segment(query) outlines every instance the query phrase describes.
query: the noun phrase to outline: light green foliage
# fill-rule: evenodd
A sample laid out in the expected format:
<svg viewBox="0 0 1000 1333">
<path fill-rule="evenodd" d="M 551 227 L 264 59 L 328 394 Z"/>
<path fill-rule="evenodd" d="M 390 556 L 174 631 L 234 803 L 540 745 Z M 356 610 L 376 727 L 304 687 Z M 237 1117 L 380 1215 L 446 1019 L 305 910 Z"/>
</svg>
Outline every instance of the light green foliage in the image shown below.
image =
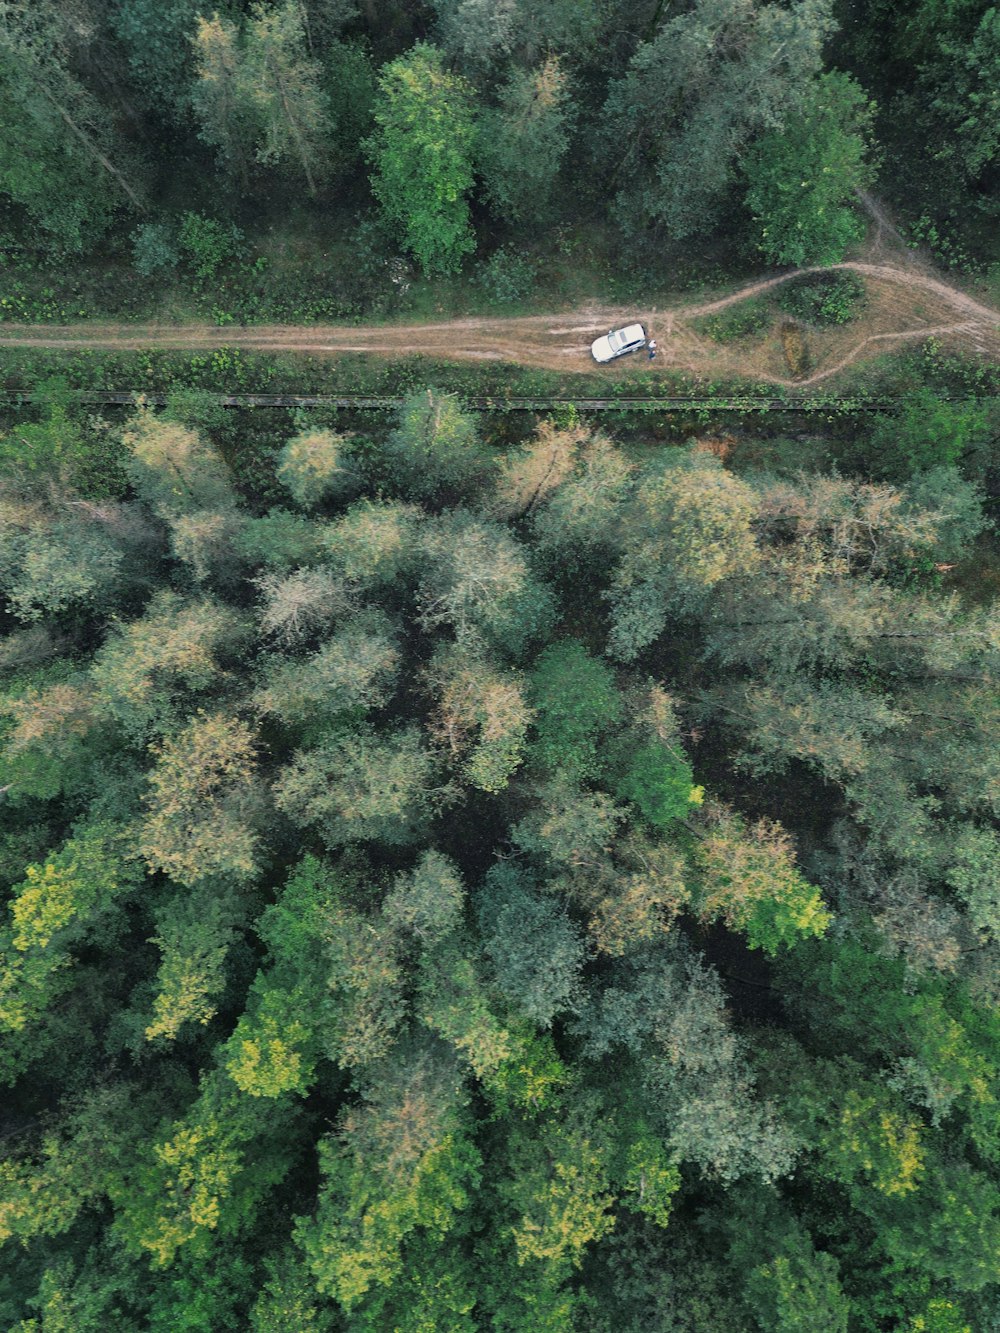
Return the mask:
<svg viewBox="0 0 1000 1333">
<path fill-rule="evenodd" d="M 115 1224 L 115 1233 L 128 1251 L 147 1257 L 154 1270 L 171 1266 L 182 1247 L 194 1246 L 195 1254 L 204 1254 L 210 1233 L 233 1235 L 245 1227 L 268 1194 L 289 1170 L 288 1139 L 296 1117 L 284 1106 L 280 1118 L 272 1115 L 269 1102 L 243 1096 L 225 1076 L 212 1072 L 203 1077 L 199 1093 L 184 1115 L 147 1141 Z"/>
<path fill-rule="evenodd" d="M 312 1033 L 309 1024 L 301 1020 L 308 1015 L 312 996 L 301 990 L 288 991 L 265 982 L 256 991 L 257 1006 L 252 1013 L 242 1017 L 228 1045 L 227 1072 L 242 1092 L 255 1097 L 277 1097 L 291 1091 L 304 1094 L 312 1078 L 313 1068 L 310 1052 Z"/>
<path fill-rule="evenodd" d="M 497 1016 L 479 969 L 468 956 L 474 952 L 471 941 L 457 934 L 427 952 L 423 960 L 418 1010 L 422 1022 L 452 1046 L 478 1080 L 487 1084 L 512 1057 L 515 1045 L 509 1030 Z"/>
<path fill-rule="evenodd" d="M 418 534 L 422 513 L 416 506 L 364 499 L 351 506 L 344 516 L 323 529 L 320 540 L 326 558 L 332 568 L 350 587 L 367 590 L 400 583 L 412 575 L 419 560 Z"/>
<path fill-rule="evenodd" d="M 541 553 L 555 569 L 576 568 L 601 554 L 617 548 L 621 538 L 621 501 L 628 492 L 635 467 L 623 452 L 599 435 L 583 448 L 574 472 L 548 497 L 546 503 L 531 515 L 532 532 Z"/>
<path fill-rule="evenodd" d="M 786 1238 L 777 1253 L 749 1273 L 747 1282 L 748 1296 L 762 1333 L 809 1333 L 817 1328 L 829 1329 L 831 1333 L 847 1333 L 850 1305 L 839 1283 L 837 1262 L 831 1255 L 816 1251 L 807 1236 L 797 1232 Z"/>
<path fill-rule="evenodd" d="M 955 842 L 951 852 L 951 862 L 946 873 L 947 882 L 965 902 L 974 926 L 995 938 L 1000 937 L 1000 836 L 991 829 L 965 826 Z"/>
<path fill-rule="evenodd" d="M 292 872 L 276 903 L 262 913 L 255 928 L 267 947 L 268 958 L 252 984 L 244 1011 L 224 1049 L 224 1066 L 239 1090 L 253 1097 L 277 1097 L 289 1091 L 305 1092 L 313 1079 L 318 1047 L 315 1016 L 327 995 L 330 963 L 323 945 L 326 934 L 339 924 L 336 914 L 342 886 L 318 859 L 308 856 Z M 347 1006 L 341 1006 L 341 1022 L 350 1025 L 355 1019 Z M 372 986 L 378 986 L 378 977 L 371 977 Z"/>
<path fill-rule="evenodd" d="M 411 932 L 422 944 L 433 944 L 456 929 L 461 921 L 465 895 L 460 873 L 454 863 L 440 852 L 429 850 L 423 854 L 413 870 L 397 876 L 383 906 L 384 916 L 392 923 Z"/>
<path fill-rule="evenodd" d="M 670 606 L 698 605 L 712 588 L 731 575 L 752 573 L 761 559 L 752 525 L 757 501 L 751 486 L 722 468 L 713 454 L 680 450 L 649 468 L 639 483 L 629 521 L 626 549 L 608 595 L 612 605 L 612 625 L 608 652 L 624 661 L 631 661 L 663 631 Z"/>
<path fill-rule="evenodd" d="M 144 1099 L 135 1097 L 127 1083 L 110 1083 L 90 1089 L 65 1108 L 64 1112 L 32 1146 L 30 1152 L 7 1156 L 0 1162 L 0 1244 L 14 1236 L 26 1245 L 33 1237 L 60 1235 L 72 1225 L 80 1212 L 106 1194 L 119 1197 L 124 1184 L 121 1166 L 146 1127 L 149 1112 Z"/>
<path fill-rule="evenodd" d="M 20 952 L 43 951 L 49 948 L 55 938 L 66 938 L 70 930 L 75 934 L 88 927 L 121 896 L 133 891 L 141 879 L 141 871 L 134 860 L 127 859 L 127 847 L 123 830 L 109 823 L 83 827 L 41 866 L 28 866 L 23 884 L 17 889 L 11 903 L 12 945 Z"/>
<path fill-rule="evenodd" d="M 531 759 L 544 771 L 561 780 L 572 783 L 594 775 L 602 769 L 597 744 L 602 733 L 613 728 L 621 715 L 622 704 L 610 669 L 593 657 L 575 640 L 547 647 L 540 655 L 530 678 L 529 698 L 536 711 L 535 733 L 531 748 Z"/>
<path fill-rule="evenodd" d="M 534 575 L 526 551 L 505 528 L 481 521 L 465 511 L 454 510 L 425 524 L 419 550 L 424 559 L 417 597 L 420 623 L 425 630 L 448 629 L 460 644 L 476 647 L 483 639 L 510 658 L 520 658 L 529 644 L 543 636 L 551 625 L 555 606 L 549 588 Z"/>
<path fill-rule="evenodd" d="M 331 734 L 313 749 L 299 751 L 282 771 L 274 789 L 277 806 L 301 826 L 315 825 L 329 847 L 362 840 L 377 840 L 392 845 L 406 845 L 416 840 L 448 793 L 435 782 L 435 760 L 422 743 L 417 728 L 409 727 L 382 735 L 370 728 Z"/>
<path fill-rule="evenodd" d="M 156 750 L 157 764 L 150 774 L 149 811 L 141 830 L 140 849 L 151 871 L 162 870 L 181 884 L 192 885 L 211 873 L 247 877 L 256 872 L 259 836 L 255 826 L 259 812 L 260 796 L 256 782 L 255 736 L 245 723 L 216 714 L 197 717 L 176 736 L 165 740 Z"/>
<path fill-rule="evenodd" d="M 350 440 L 328 429 L 303 430 L 290 439 L 281 452 L 277 469 L 278 477 L 291 494 L 296 503 L 305 508 L 317 505 L 325 499 L 341 499 L 356 489 L 358 482 L 356 466 L 352 457 Z"/>
<path fill-rule="evenodd" d="M 332 1293 L 347 1310 L 352 1310 L 373 1286 L 387 1286 L 396 1280 L 403 1266 L 402 1244 L 413 1233 L 423 1231 L 439 1243 L 458 1223 L 460 1214 L 469 1204 L 469 1192 L 478 1182 L 479 1154 L 468 1139 L 468 1123 L 450 1062 L 430 1050 L 417 1050 L 382 1071 L 365 1101 L 345 1114 L 335 1137 L 321 1140 L 320 1159 L 323 1176 L 317 1213 L 313 1219 L 298 1219 L 297 1237 L 305 1252 L 319 1291 Z"/>
<path fill-rule="evenodd" d="M 239 28 L 228 17 L 215 11 L 208 20 L 200 14 L 192 39 L 196 68 L 196 80 L 191 91 L 191 104 L 199 125 L 199 134 L 204 142 L 215 148 L 222 166 L 245 182 L 252 162 L 258 127 L 250 89 L 245 76 Z"/>
<path fill-rule="evenodd" d="M 754 144 L 743 163 L 748 182 L 747 205 L 759 229 L 761 250 L 772 263 L 797 265 L 838 263 L 850 245 L 862 237 L 863 225 L 850 206 L 854 193 L 870 184 L 875 173 L 865 160 L 875 111 L 860 87 L 847 75 L 832 71 L 820 77 L 810 89 L 801 108 L 794 112 L 782 127 L 765 134 Z"/>
<path fill-rule="evenodd" d="M 477 423 L 452 394 L 440 394 L 429 389 L 409 397 L 401 410 L 399 428 L 390 436 L 384 450 L 387 479 L 391 487 L 407 498 L 428 500 L 457 497 L 484 483 L 494 463 L 480 441 Z"/>
<path fill-rule="evenodd" d="M 116 625 L 96 657 L 90 673 L 99 705 L 129 734 L 138 738 L 175 729 L 186 709 L 192 709 L 226 678 L 223 664 L 234 657 L 246 639 L 246 624 L 234 611 L 208 599 L 188 601 L 169 590 L 159 590 L 140 619 Z"/>
<path fill-rule="evenodd" d="M 27 797 L 50 798 L 83 786 L 91 775 L 92 765 L 97 756 L 94 744 L 98 717 L 92 692 L 81 677 L 51 681 L 51 672 L 45 671 L 33 677 L 34 672 L 0 698 L 0 714 L 9 720 L 4 729 L 3 744 L 0 754 L 0 776 L 11 800 Z"/>
<path fill-rule="evenodd" d="M 253 163 L 283 167 L 303 177 L 310 193 L 314 194 L 327 166 L 327 143 L 331 130 L 329 101 L 323 87 L 322 67 L 309 53 L 302 6 L 290 0 L 276 7 L 254 4 L 242 28 L 217 12 L 209 19 L 199 17 L 194 42 L 197 76 L 191 98 L 203 140 L 215 147 L 223 164 L 245 182 Z"/>
<path fill-rule="evenodd" d="M 662 1142 L 644 1126 L 637 1137 L 630 1142 L 624 1156 L 624 1201 L 628 1207 L 650 1218 L 657 1226 L 665 1228 L 669 1223 L 673 1207 L 673 1200 L 681 1184 L 680 1171 L 665 1149 Z"/>
<path fill-rule="evenodd" d="M 140 498 L 163 517 L 203 510 L 227 510 L 235 503 L 230 475 L 223 461 L 214 448 L 193 430 L 165 416 L 157 416 L 149 407 L 141 407 L 122 436 L 131 453 L 129 475 Z"/>
<path fill-rule="evenodd" d="M 265 1269 L 266 1277 L 250 1312 L 249 1333 L 327 1333 L 333 1323 L 328 1310 L 321 1311 L 320 1302 L 310 1275 L 301 1256 L 289 1247 L 283 1254 L 266 1262 Z"/>
<path fill-rule="evenodd" d="M 486 954 L 496 983 L 510 1007 L 540 1029 L 548 1028 L 557 1014 L 575 1007 L 585 951 L 582 935 L 555 897 L 538 893 L 528 876 L 508 864 L 494 867 L 476 901 Z"/>
<path fill-rule="evenodd" d="M 29 1032 L 62 990 L 72 983 L 70 951 L 107 925 L 116 902 L 133 894 L 142 879 L 141 869 L 131 856 L 127 836 L 120 826 L 97 822 L 79 828 L 60 850 L 51 854 L 44 863 L 27 865 L 23 882 L 15 886 L 10 905 L 10 923 L 0 928 L 0 1027 L 7 1033 Z"/>
<path fill-rule="evenodd" d="M 303 22 L 303 8 L 294 0 L 288 0 L 274 8 L 261 3 L 253 7 L 247 28 L 241 73 L 246 82 L 260 129 L 256 157 L 264 165 L 281 165 L 300 171 L 313 195 L 326 166 L 326 141 L 331 129 L 328 102 L 322 83 L 321 65 L 310 57 Z"/>
<path fill-rule="evenodd" d="M 156 914 L 155 923 L 157 933 L 153 940 L 161 953 L 151 1020 L 143 1032 L 147 1041 L 175 1041 L 187 1023 L 207 1025 L 216 1013 L 218 1000 L 226 981 L 225 967 L 240 909 L 223 884 L 204 885 L 196 896 L 169 899 Z"/>
<path fill-rule="evenodd" d="M 778 823 L 762 820 L 749 827 L 739 817 L 714 804 L 707 811 L 706 827 L 697 847 L 696 862 L 703 878 L 697 896 L 701 915 L 710 920 L 721 916 L 732 927 L 745 931 L 750 945 L 771 954 L 804 938 L 823 935 L 832 919 L 818 891 L 797 869 L 790 838 Z"/>
<path fill-rule="evenodd" d="M 323 722 L 334 719 L 339 714 L 355 710 L 367 711 L 385 706 L 391 696 L 398 669 L 400 656 L 391 624 L 380 612 L 367 612 L 346 623 L 343 628 L 324 641 L 317 651 L 304 660 L 275 657 L 267 661 L 263 683 L 254 694 L 254 703 L 261 712 L 276 716 L 289 725 Z"/>
<path fill-rule="evenodd" d="M 580 1266 L 586 1248 L 604 1236 L 616 1223 L 609 1210 L 613 1202 L 608 1174 L 607 1153 L 598 1136 L 582 1119 L 578 1121 L 554 1120 L 540 1128 L 522 1126 L 515 1128 L 510 1145 L 511 1173 L 500 1185 L 500 1195 L 512 1218 L 510 1232 L 518 1264 L 540 1263 L 558 1272 Z"/>
<path fill-rule="evenodd" d="M 380 205 L 427 276 L 457 270 L 464 255 L 474 250 L 466 196 L 473 183 L 472 158 L 475 131 L 469 86 L 459 77 L 447 71 L 440 50 L 420 42 L 403 55 L 382 68 L 374 111 L 376 130 L 366 145 L 375 172 L 371 183 Z"/>
<path fill-rule="evenodd" d="M 428 680 L 438 694 L 439 702 L 434 720 L 434 733 L 454 756 L 465 755 L 462 774 L 472 786 L 487 792 L 498 792 L 507 787 L 512 774 L 521 763 L 532 712 L 526 703 L 524 680 L 516 673 L 496 670 L 483 654 L 458 647 L 449 647 L 437 653 L 428 671 Z"/>
<path fill-rule="evenodd" d="M 478 1333 L 474 1313 L 480 1304 L 464 1249 L 449 1236 L 443 1240 L 421 1234 L 407 1240 L 405 1248 L 405 1268 L 399 1278 L 388 1288 L 380 1287 L 369 1293 L 364 1305 L 351 1321 L 360 1333 L 380 1333 L 390 1328 L 396 1333 Z"/>
</svg>

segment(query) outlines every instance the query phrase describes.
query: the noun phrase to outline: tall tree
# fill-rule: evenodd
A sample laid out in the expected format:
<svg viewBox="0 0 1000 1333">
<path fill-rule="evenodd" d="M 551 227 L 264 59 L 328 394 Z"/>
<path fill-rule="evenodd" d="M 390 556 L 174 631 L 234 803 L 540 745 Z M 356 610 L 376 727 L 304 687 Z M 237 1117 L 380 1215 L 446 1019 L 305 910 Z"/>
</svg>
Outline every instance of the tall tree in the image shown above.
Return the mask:
<svg viewBox="0 0 1000 1333">
<path fill-rule="evenodd" d="M 735 181 L 741 153 L 758 133 L 781 128 L 790 114 L 796 112 L 820 67 L 822 46 L 834 27 L 828 0 L 800 0 L 787 7 L 750 0 L 697 0 L 693 7 L 664 19 L 653 39 L 640 45 L 624 78 L 612 84 L 604 113 L 606 150 L 614 179 L 620 184 L 619 209 L 634 228 L 659 223 L 671 237 L 682 238 L 716 225 Z"/>
<path fill-rule="evenodd" d="M 440 50 L 420 42 L 407 53 L 384 67 L 379 78 L 380 95 L 375 106 L 376 131 L 368 142 L 369 159 L 375 170 L 371 183 L 384 212 L 427 275 L 457 271 L 464 255 L 475 249 L 466 197 L 473 183 L 472 157 L 475 136 L 470 87 L 459 77 L 447 72 Z"/>
</svg>

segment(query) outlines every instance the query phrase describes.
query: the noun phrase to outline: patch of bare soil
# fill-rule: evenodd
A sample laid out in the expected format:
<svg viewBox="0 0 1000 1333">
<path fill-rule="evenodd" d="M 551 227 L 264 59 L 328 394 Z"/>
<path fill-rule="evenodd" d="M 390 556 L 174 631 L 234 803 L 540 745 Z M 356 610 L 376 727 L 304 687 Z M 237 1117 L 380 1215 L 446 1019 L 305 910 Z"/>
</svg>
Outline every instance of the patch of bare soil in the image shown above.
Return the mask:
<svg viewBox="0 0 1000 1333">
<path fill-rule="evenodd" d="M 359 326 L 263 326 L 219 328 L 209 325 L 83 323 L 70 326 L 0 326 L 0 347 L 209 350 L 220 346 L 334 357 L 348 351 L 394 357 L 421 354 L 436 360 L 493 360 L 552 369 L 606 374 L 609 378 L 622 372 L 622 362 L 598 369 L 588 352 L 592 340 L 612 327 L 639 319 L 659 344 L 659 359 L 643 365 L 653 381 L 665 368 L 680 368 L 706 378 L 738 376 L 789 387 L 804 388 L 832 378 L 849 365 L 910 340 L 933 336 L 965 352 L 1000 360 L 1000 312 L 983 305 L 930 270 L 925 260 L 905 248 L 884 211 L 871 199 L 861 199 L 874 220 L 868 260 L 797 270 L 755 283 L 701 304 L 664 309 L 642 309 L 596 306 L 554 316 L 458 319 L 433 323 Z M 865 310 L 848 326 L 808 331 L 808 368 L 799 360 L 791 372 L 779 320 L 766 336 L 722 347 L 696 331 L 692 322 L 770 290 L 805 273 L 817 273 L 846 269 L 864 276 L 869 294 Z"/>
</svg>

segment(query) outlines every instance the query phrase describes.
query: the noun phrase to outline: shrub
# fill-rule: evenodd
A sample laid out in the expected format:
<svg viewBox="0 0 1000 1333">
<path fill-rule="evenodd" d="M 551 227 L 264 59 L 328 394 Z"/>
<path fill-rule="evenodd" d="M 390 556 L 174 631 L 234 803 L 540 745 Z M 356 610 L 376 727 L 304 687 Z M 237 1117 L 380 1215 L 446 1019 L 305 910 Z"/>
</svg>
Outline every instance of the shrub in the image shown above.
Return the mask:
<svg viewBox="0 0 1000 1333">
<path fill-rule="evenodd" d="M 729 343 L 751 336 L 767 328 L 772 320 L 772 314 L 767 302 L 757 299 L 748 299 L 696 323 L 696 328 L 718 343 Z"/>
<path fill-rule="evenodd" d="M 225 224 L 202 214 L 188 212 L 183 215 L 179 235 L 180 246 L 198 279 L 211 280 L 221 264 L 238 257 L 242 252 L 243 232 L 233 224 Z"/>
<path fill-rule="evenodd" d="M 843 325 L 856 318 L 866 303 L 866 290 L 863 280 L 853 272 L 843 271 L 798 279 L 785 284 L 778 289 L 777 301 L 782 310 L 798 319 L 820 326 Z"/>
<path fill-rule="evenodd" d="M 176 268 L 179 260 L 173 228 L 168 224 L 159 222 L 141 224 L 131 233 L 133 266 L 143 277 L 149 277 L 159 270 Z"/>
<path fill-rule="evenodd" d="M 513 304 L 530 294 L 534 287 L 537 274 L 537 264 L 522 251 L 501 247 L 488 260 L 479 265 L 475 279 L 476 283 L 486 291 L 491 301 L 497 304 Z"/>
</svg>

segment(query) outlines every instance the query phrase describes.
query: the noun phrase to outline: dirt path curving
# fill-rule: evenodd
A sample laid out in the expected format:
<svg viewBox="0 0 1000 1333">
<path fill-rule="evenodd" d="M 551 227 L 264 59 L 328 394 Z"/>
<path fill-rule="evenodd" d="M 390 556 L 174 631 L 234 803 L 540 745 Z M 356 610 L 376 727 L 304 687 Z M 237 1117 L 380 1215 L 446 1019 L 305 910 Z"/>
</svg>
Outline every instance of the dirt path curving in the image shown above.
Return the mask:
<svg viewBox="0 0 1000 1333">
<path fill-rule="evenodd" d="M 0 325 L 0 372 L 4 347 L 85 348 L 106 350 L 169 349 L 204 352 L 223 346 L 248 350 L 298 352 L 326 358 L 353 351 L 395 357 L 420 353 L 437 360 L 488 360 L 578 372 L 604 373 L 610 379 L 624 371 L 623 362 L 598 369 L 588 353 L 591 340 L 617 324 L 639 320 L 658 341 L 661 354 L 655 363 L 631 358 L 628 371 L 641 370 L 655 380 L 665 368 L 685 370 L 702 377 L 741 377 L 791 388 L 805 388 L 830 379 L 851 364 L 907 340 L 934 337 L 969 353 L 1000 360 L 1000 312 L 979 302 L 939 276 L 903 245 L 889 218 L 874 200 L 864 199 L 874 224 L 868 259 L 793 271 L 743 286 L 716 299 L 662 309 L 640 309 L 597 305 L 559 314 L 508 318 L 465 318 L 418 324 L 217 327 L 213 325 L 83 323 L 67 326 Z M 722 346 L 699 332 L 698 320 L 768 292 L 803 274 L 849 270 L 865 277 L 868 299 L 864 313 L 847 327 L 809 331 L 810 374 L 790 379 L 776 330 Z"/>
</svg>

